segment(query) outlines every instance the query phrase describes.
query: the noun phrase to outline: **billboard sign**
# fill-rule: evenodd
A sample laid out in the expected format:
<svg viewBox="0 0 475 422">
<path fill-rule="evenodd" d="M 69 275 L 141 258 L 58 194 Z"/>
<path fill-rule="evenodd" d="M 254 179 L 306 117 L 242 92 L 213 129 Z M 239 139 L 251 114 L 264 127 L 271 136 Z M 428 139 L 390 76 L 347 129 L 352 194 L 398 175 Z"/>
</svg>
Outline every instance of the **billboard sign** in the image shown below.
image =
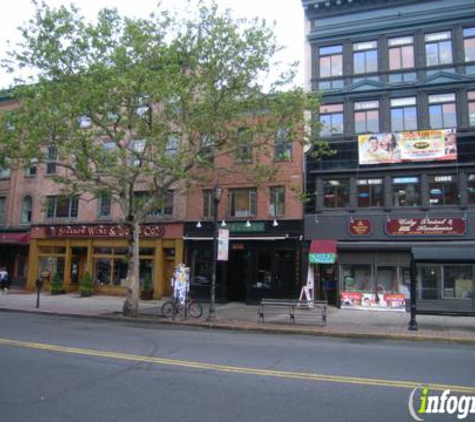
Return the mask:
<svg viewBox="0 0 475 422">
<path fill-rule="evenodd" d="M 456 133 L 455 129 L 444 129 L 442 130 L 429 130 L 406 132 L 390 133 L 368 134 L 358 136 L 358 144 L 359 164 L 375 164 L 430 161 L 444 161 L 457 159 L 457 150 Z"/>
</svg>

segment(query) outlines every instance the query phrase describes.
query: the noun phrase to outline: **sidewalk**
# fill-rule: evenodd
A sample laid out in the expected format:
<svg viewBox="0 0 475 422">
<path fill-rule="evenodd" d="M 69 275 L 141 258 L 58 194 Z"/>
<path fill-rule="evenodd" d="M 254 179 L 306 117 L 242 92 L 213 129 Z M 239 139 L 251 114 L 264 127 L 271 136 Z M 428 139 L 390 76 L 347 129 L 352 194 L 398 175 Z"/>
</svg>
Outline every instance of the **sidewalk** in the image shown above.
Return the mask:
<svg viewBox="0 0 475 422">
<path fill-rule="evenodd" d="M 274 333 L 290 333 L 359 338 L 377 338 L 411 340 L 431 340 L 475 344 L 475 317 L 417 315 L 419 330 L 415 332 L 408 331 L 409 314 L 393 312 L 345 310 L 329 307 L 327 327 L 305 323 L 288 324 L 285 318 L 274 317 L 270 322 L 258 323 L 257 306 L 251 306 L 240 303 L 229 303 L 217 306 L 218 322 L 206 322 L 207 304 L 203 304 L 204 316 L 198 320 L 183 320 L 178 318 L 174 321 L 163 318 L 161 314 L 162 301 L 140 301 L 140 314 L 139 321 L 143 322 L 221 328 Z M 36 294 L 19 290 L 14 290 L 7 294 L 0 294 L 0 311 L 4 310 L 64 315 L 92 317 L 126 320 L 121 314 L 124 297 L 95 295 L 87 298 L 82 298 L 76 293 L 53 296 L 45 292 L 40 295 L 40 308 L 36 309 Z"/>
</svg>

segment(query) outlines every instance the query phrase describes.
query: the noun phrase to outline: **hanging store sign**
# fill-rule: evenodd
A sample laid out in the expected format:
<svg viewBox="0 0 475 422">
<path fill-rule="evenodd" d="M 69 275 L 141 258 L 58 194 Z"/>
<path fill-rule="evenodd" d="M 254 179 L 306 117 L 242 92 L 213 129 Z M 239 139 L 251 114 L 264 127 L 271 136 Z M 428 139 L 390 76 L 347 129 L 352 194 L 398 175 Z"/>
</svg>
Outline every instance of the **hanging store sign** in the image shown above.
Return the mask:
<svg viewBox="0 0 475 422">
<path fill-rule="evenodd" d="M 350 220 L 349 227 L 349 231 L 350 235 L 355 236 L 366 236 L 371 235 L 372 231 L 372 225 L 370 220 L 368 219 L 358 218 L 354 218 Z"/>
<path fill-rule="evenodd" d="M 47 227 L 46 231 L 47 237 L 92 237 L 115 238 L 121 238 L 129 236 L 130 231 L 129 231 L 128 227 L 121 225 L 67 225 L 56 225 Z M 140 237 L 155 238 L 162 238 L 165 233 L 165 227 L 162 225 L 144 225 L 140 227 Z"/>
<path fill-rule="evenodd" d="M 311 243 L 309 253 L 309 262 L 315 264 L 334 264 L 336 261 L 337 253 L 337 245 L 336 240 L 313 240 Z"/>
<path fill-rule="evenodd" d="M 464 218 L 454 217 L 449 218 L 443 217 L 432 218 L 391 218 L 386 221 L 386 231 L 387 235 L 392 236 L 417 235 L 444 235 L 457 236 L 465 234 L 466 228 L 466 223 Z"/>
<path fill-rule="evenodd" d="M 218 255 L 217 257 L 218 261 L 228 261 L 229 249 L 229 230 L 223 229 L 219 229 L 218 246 Z"/>
</svg>

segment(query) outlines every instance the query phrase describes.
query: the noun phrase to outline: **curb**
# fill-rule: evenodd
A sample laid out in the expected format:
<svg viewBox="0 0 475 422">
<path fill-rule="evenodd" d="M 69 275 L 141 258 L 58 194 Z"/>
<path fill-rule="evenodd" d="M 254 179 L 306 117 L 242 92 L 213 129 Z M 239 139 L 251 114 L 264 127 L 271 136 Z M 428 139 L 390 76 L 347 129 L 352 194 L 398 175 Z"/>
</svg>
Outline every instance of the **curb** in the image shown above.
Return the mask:
<svg viewBox="0 0 475 422">
<path fill-rule="evenodd" d="M 309 336 L 337 338 L 381 340 L 406 341 L 435 342 L 470 345 L 475 345 L 475 339 L 458 337 L 447 337 L 424 335 L 392 334 L 357 332 L 337 332 L 326 329 L 325 331 L 312 328 L 292 328 L 284 326 L 251 324 L 249 325 L 241 325 L 238 323 L 214 322 L 175 320 L 176 321 L 154 317 L 141 317 L 135 318 L 123 316 L 119 313 L 99 315 L 72 314 L 50 311 L 0 308 L 0 312 L 24 313 L 34 315 L 39 314 L 53 316 L 60 316 L 74 318 L 110 321 L 119 321 L 137 324 L 156 324 L 179 327 L 193 327 L 211 329 L 234 331 L 240 331 L 252 333 L 304 335 Z"/>
</svg>

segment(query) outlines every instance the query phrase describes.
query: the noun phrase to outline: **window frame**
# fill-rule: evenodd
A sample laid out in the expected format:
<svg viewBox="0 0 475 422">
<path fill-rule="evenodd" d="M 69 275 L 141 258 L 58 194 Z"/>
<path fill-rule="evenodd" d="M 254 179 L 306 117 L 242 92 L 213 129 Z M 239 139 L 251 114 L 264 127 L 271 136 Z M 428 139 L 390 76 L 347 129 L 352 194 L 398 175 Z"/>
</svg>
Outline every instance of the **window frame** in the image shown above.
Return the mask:
<svg viewBox="0 0 475 422">
<path fill-rule="evenodd" d="M 429 33 L 425 34 L 424 39 L 425 62 L 427 67 L 431 67 L 449 65 L 453 64 L 453 47 L 451 31 L 445 31 Z M 437 63 L 429 63 L 429 57 L 431 56 L 428 52 L 428 46 L 436 46 L 437 52 Z M 447 42 L 450 46 L 450 57 L 445 60 L 441 60 L 444 54 L 441 50 L 442 44 L 447 44 Z"/>
<path fill-rule="evenodd" d="M 334 45 L 332 46 L 325 46 L 319 47 L 318 54 L 319 54 L 318 65 L 319 79 L 341 78 L 343 75 L 343 45 Z M 322 59 L 326 59 L 329 58 L 329 74 L 322 74 Z M 333 62 L 339 58 L 340 62 L 340 71 L 334 74 L 333 73 L 334 66 Z M 340 51 L 337 51 L 339 47 Z M 328 52 L 324 51 L 327 50 Z M 338 67 L 335 68 L 338 69 Z"/>
<path fill-rule="evenodd" d="M 441 206 L 455 206 L 459 204 L 459 195 L 458 182 L 455 174 L 440 174 L 438 175 L 429 176 L 428 181 L 429 204 L 434 207 Z M 440 192 L 442 203 L 433 203 L 436 199 L 435 195 L 434 190 L 439 190 Z M 455 192 L 454 199 L 451 203 L 446 201 L 452 196 L 450 191 L 455 185 Z"/>
<path fill-rule="evenodd" d="M 274 217 L 283 217 L 285 214 L 285 186 L 270 186 L 269 189 L 269 216 Z"/>
<path fill-rule="evenodd" d="M 354 120 L 354 130 L 356 134 L 375 133 L 380 133 L 380 112 L 379 114 L 380 105 L 379 100 L 375 100 L 371 101 L 360 101 L 354 102 L 354 112 L 353 116 Z M 376 112 L 377 116 L 377 126 L 376 130 L 369 130 L 369 122 L 372 120 L 368 118 L 368 114 Z M 357 115 L 361 115 L 364 116 L 364 130 L 360 131 L 357 127 Z"/>
<path fill-rule="evenodd" d="M 290 134 L 290 129 L 284 126 L 280 126 L 275 130 L 274 137 L 274 161 L 279 162 L 289 162 L 293 160 L 293 144 L 289 138 Z"/>
<path fill-rule="evenodd" d="M 464 58 L 465 62 L 471 62 L 475 61 L 475 27 L 465 27 L 467 28 L 463 28 L 463 40 Z M 474 45 L 469 47 L 470 53 L 470 58 L 467 54 L 467 45 L 466 41 L 471 41 Z"/>
<path fill-rule="evenodd" d="M 384 180 L 381 178 L 369 178 L 365 179 L 357 179 L 356 187 L 357 203 L 357 208 L 380 208 L 383 206 L 384 198 Z M 362 188 L 367 188 L 368 198 L 368 205 L 362 205 L 360 202 L 360 193 L 366 193 L 359 191 L 364 189 Z M 379 186 L 380 192 L 375 192 L 377 187 Z"/>
<path fill-rule="evenodd" d="M 393 202 L 393 208 L 409 207 L 413 208 L 421 206 L 421 177 L 417 175 L 416 176 L 394 177 L 392 178 L 391 182 Z M 408 204 L 407 198 L 408 186 L 415 186 L 416 188 L 414 193 L 417 199 L 410 204 Z M 404 186 L 404 189 L 400 189 L 396 192 L 395 185 Z M 405 203 L 401 203 L 401 196 L 404 198 Z M 397 193 L 401 193 L 404 194 L 396 197 Z"/>
<path fill-rule="evenodd" d="M 389 71 L 399 71 L 413 69 L 415 68 L 415 59 L 414 40 L 414 36 L 404 36 L 402 37 L 396 37 L 388 39 L 388 61 Z M 404 57 L 403 50 L 409 48 L 411 49 L 412 59 L 412 63 L 409 67 L 404 65 Z M 398 51 L 398 55 L 399 67 L 391 67 L 391 51 Z"/>
<path fill-rule="evenodd" d="M 390 110 L 391 128 L 391 132 L 414 131 L 418 129 L 417 116 L 417 97 L 405 97 L 403 98 L 396 98 L 390 99 Z M 393 113 L 397 110 L 402 110 L 402 127 L 400 128 L 395 126 L 395 120 Z M 408 123 L 413 119 L 406 119 L 406 113 L 410 110 L 414 110 L 415 114 L 414 126 L 412 126 Z"/>
<path fill-rule="evenodd" d="M 52 145 L 50 145 L 49 147 L 48 145 L 46 164 L 46 175 L 52 175 L 56 174 L 57 170 L 58 150 L 56 146 Z"/>
<path fill-rule="evenodd" d="M 20 219 L 21 217 L 20 223 L 23 224 L 31 224 L 32 220 L 33 206 L 33 199 L 31 195 L 25 195 L 22 199 L 21 215 Z M 28 198 L 29 200 L 29 207 L 25 209 L 25 202 Z M 25 216 L 25 212 L 26 214 L 26 219 Z"/>
<path fill-rule="evenodd" d="M 430 129 L 449 129 L 457 127 L 457 98 L 455 93 L 448 93 L 444 94 L 434 94 L 428 95 L 428 103 L 429 125 Z M 453 115 L 455 121 L 446 122 L 449 118 L 448 115 Z M 437 115 L 442 125 L 439 126 L 436 120 L 435 121 Z M 447 110 L 447 107 L 453 107 L 453 113 Z M 438 109 L 440 111 L 436 114 L 431 112 Z"/>
<path fill-rule="evenodd" d="M 320 106 L 319 111 L 320 133 L 321 137 L 322 136 L 344 135 L 344 107 L 343 103 L 335 103 L 333 104 L 328 104 Z M 341 116 L 341 126 L 341 130 L 331 130 L 340 127 L 339 125 L 333 125 L 333 121 L 337 116 Z M 327 130 L 327 126 L 322 119 L 323 116 L 328 116 L 331 123 Z"/>
<path fill-rule="evenodd" d="M 111 216 L 112 208 L 112 198 L 110 194 L 103 194 L 98 197 L 98 205 L 97 214 L 98 218 L 106 218 Z M 106 204 L 104 201 L 107 200 Z"/>
<path fill-rule="evenodd" d="M 230 189 L 228 195 L 228 217 L 235 218 L 242 218 L 257 217 L 257 188 L 239 188 L 237 189 Z M 243 199 L 247 200 L 247 210 L 236 210 L 237 204 L 236 206 L 237 195 L 243 195 L 247 194 L 247 199 L 245 198 Z"/>
<path fill-rule="evenodd" d="M 6 214 L 6 210 L 7 196 L 0 196 L 0 225 L 5 225 Z"/>
<path fill-rule="evenodd" d="M 46 219 L 67 218 L 71 219 L 73 218 L 77 218 L 79 213 L 79 196 L 65 197 L 56 195 L 46 196 Z M 58 215 L 58 209 L 61 209 L 66 206 L 66 204 L 59 202 L 62 201 L 67 201 L 67 205 L 68 210 L 67 215 Z"/>
<path fill-rule="evenodd" d="M 359 42 L 353 43 L 353 53 L 352 57 L 353 61 L 353 75 L 361 75 L 375 73 L 379 72 L 379 63 L 378 44 L 378 40 L 370 40 L 372 41 Z M 357 71 L 356 66 L 356 55 L 361 55 L 363 58 L 363 63 L 364 71 Z M 368 58 L 368 54 L 372 54 L 373 52 L 375 55 L 375 68 L 370 67 L 373 60 Z"/>
<path fill-rule="evenodd" d="M 333 179 L 322 179 L 323 204 L 323 208 L 328 209 L 340 209 L 349 207 L 350 199 L 350 180 L 343 178 L 337 178 Z M 330 202 L 326 200 L 329 194 L 333 196 L 333 200 Z M 343 198 L 342 202 L 339 198 Z"/>
</svg>

